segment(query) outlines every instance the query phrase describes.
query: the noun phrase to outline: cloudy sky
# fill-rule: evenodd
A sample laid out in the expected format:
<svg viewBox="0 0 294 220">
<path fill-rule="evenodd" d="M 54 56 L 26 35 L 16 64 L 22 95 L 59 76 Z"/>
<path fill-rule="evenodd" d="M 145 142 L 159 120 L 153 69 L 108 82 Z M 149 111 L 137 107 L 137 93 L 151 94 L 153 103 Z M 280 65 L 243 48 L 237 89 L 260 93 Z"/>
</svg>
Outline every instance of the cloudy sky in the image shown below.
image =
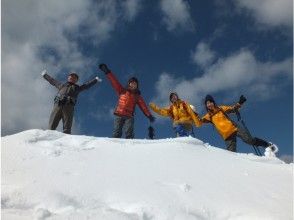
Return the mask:
<svg viewBox="0 0 294 220">
<path fill-rule="evenodd" d="M 116 104 L 117 97 L 103 73 L 97 69 L 99 63 L 106 63 L 124 85 L 131 76 L 139 77 L 141 91 L 146 102 L 153 101 L 161 106 L 168 105 L 168 96 L 171 91 L 177 91 L 180 97 L 195 105 L 199 114 L 204 114 L 203 100 L 206 94 L 214 95 L 218 104 L 234 104 L 242 93 L 248 100 L 241 112 L 246 123 L 254 135 L 273 142 L 280 146 L 280 155 L 292 155 L 293 139 L 293 114 L 292 31 L 292 0 L 214 0 L 210 1 L 170 0 L 151 1 L 147 0 L 127 0 L 123 1 L 107 0 L 74 0 L 70 1 L 60 0 L 28 0 L 24 1 L 10 0 L 2 0 L 2 25 L 1 124 L 2 136 L 33 128 L 46 129 L 56 90 L 40 77 L 41 70 L 45 69 L 58 80 L 65 81 L 68 71 L 77 71 L 80 76 L 80 84 L 98 75 L 103 79 L 102 83 L 81 94 L 75 111 L 74 133 L 107 137 L 111 136 L 113 125 L 113 110 Z M 208 125 L 194 131 L 197 137 L 214 145 L 224 147 L 223 141 L 212 126 Z M 170 119 L 158 118 L 155 126 L 157 138 L 173 137 Z M 147 134 L 148 121 L 137 108 L 135 125 L 137 138 L 145 138 Z M 239 141 L 239 151 L 251 153 L 252 149 Z"/>
</svg>

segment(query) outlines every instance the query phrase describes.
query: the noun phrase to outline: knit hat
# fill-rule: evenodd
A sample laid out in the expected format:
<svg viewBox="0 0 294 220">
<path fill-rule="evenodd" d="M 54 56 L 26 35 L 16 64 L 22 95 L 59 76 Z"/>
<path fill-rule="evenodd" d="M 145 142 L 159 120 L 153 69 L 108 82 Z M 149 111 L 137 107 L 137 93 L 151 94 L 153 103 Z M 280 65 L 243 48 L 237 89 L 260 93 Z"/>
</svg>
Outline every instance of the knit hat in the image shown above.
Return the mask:
<svg viewBox="0 0 294 220">
<path fill-rule="evenodd" d="M 169 98 L 170 102 L 171 100 L 173 95 L 176 95 L 178 98 L 178 94 L 175 92 L 171 92 Z"/>
<path fill-rule="evenodd" d="M 132 82 L 136 82 L 138 88 L 139 86 L 138 79 L 136 77 L 132 77 L 128 80 L 128 84 L 130 84 Z"/>
<path fill-rule="evenodd" d="M 208 95 L 210 94 L 206 95 L 204 103 L 206 106 L 207 101 L 209 101 L 215 104 L 215 102 L 214 98 L 210 95 Z"/>
</svg>

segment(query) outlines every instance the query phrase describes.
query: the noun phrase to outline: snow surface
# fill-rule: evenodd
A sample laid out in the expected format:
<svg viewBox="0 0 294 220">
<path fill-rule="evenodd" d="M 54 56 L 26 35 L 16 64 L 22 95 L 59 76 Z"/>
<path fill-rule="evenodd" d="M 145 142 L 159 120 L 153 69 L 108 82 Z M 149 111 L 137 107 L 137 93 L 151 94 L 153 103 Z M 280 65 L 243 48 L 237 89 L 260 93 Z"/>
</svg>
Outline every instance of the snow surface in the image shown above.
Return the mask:
<svg viewBox="0 0 294 220">
<path fill-rule="evenodd" d="M 42 219 L 74 219 L 81 220 L 85 219 L 106 220 L 110 219 L 175 220 L 189 220 L 193 219 L 206 220 L 219 220 L 240 219 L 253 220 L 270 219 L 282 220 L 293 219 L 293 164 L 287 164 L 276 158 L 258 157 L 252 154 L 244 154 L 234 153 L 210 146 L 195 138 L 177 138 L 154 140 L 130 140 L 71 135 L 67 135 L 56 131 L 29 130 L 14 135 L 2 137 L 2 187 L 2 219 L 9 220 Z"/>
</svg>

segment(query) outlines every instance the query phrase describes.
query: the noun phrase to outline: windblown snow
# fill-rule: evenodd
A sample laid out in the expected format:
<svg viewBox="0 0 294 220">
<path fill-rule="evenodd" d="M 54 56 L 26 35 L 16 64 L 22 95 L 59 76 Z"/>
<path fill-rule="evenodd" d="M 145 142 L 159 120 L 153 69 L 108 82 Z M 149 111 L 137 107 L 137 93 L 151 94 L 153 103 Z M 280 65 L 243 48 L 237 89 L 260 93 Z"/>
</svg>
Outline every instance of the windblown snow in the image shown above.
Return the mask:
<svg viewBox="0 0 294 220">
<path fill-rule="evenodd" d="M 233 153 L 212 146 L 194 138 L 177 138 L 154 140 L 129 140 L 72 135 L 68 135 L 55 131 L 29 130 L 14 135 L 2 137 L 2 186 L 2 220 L 27 220 L 36 219 L 40 220 L 71 219 L 81 220 L 85 219 L 106 220 L 120 219 L 161 220 L 230 220 L 234 219 L 259 220 L 287 220 L 293 219 L 293 164 L 287 164 L 274 157 L 258 157 L 252 154 Z"/>
</svg>

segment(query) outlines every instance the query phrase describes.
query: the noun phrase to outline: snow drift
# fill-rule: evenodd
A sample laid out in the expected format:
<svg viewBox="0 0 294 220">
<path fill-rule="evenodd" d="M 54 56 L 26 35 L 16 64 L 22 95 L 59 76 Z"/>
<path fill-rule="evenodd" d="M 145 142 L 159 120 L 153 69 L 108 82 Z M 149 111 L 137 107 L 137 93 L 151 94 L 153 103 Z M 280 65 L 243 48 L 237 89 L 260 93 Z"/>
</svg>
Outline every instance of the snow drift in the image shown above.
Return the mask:
<svg viewBox="0 0 294 220">
<path fill-rule="evenodd" d="M 128 219 L 157 220 L 224 219 L 263 219 L 290 220 L 293 216 L 293 198 L 292 186 L 293 164 L 286 164 L 277 158 L 259 157 L 252 154 L 244 154 L 234 153 L 210 146 L 195 138 L 178 138 L 155 140 L 131 140 L 68 135 L 54 131 L 29 130 L 14 135 L 2 137 L 2 200 L 2 219 L 8 220 L 27 219 L 79 219 Z"/>
</svg>

